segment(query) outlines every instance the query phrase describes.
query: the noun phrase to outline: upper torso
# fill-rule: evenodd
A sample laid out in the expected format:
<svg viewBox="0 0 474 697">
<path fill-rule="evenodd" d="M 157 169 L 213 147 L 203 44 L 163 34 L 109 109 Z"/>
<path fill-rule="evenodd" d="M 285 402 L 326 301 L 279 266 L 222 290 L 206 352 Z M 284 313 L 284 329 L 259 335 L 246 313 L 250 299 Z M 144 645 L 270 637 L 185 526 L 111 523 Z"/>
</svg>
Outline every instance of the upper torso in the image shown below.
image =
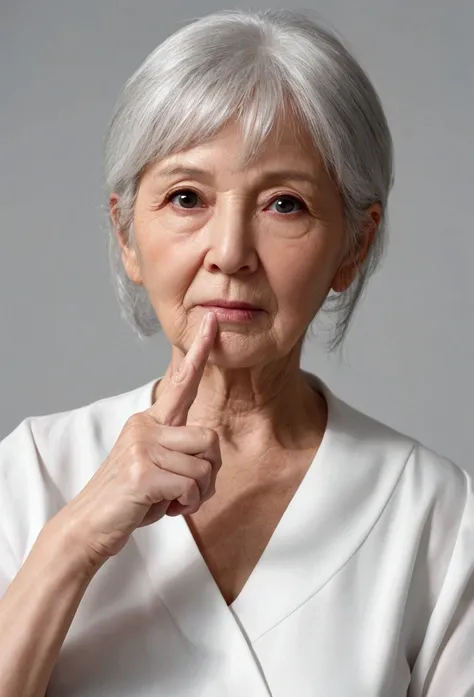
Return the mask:
<svg viewBox="0 0 474 697">
<path fill-rule="evenodd" d="M 270 491 L 251 493 L 244 483 L 224 495 L 228 506 L 215 504 L 195 518 L 194 535 L 186 518 L 166 516 L 155 524 L 135 531 L 121 552 L 102 567 L 89 586 L 71 626 L 50 681 L 47 697 L 130 697 L 199 697 L 282 697 L 328 695 L 332 697 L 424 697 L 429 683 L 428 697 L 452 696 L 440 677 L 430 684 L 440 645 L 447 645 L 448 628 L 462 590 L 474 567 L 474 497 L 467 474 L 446 459 L 350 407 L 327 391 L 330 403 L 327 430 L 312 462 L 298 466 L 299 477 L 261 480 Z M 82 489 L 108 453 L 130 414 L 148 407 L 153 383 L 134 391 L 62 414 L 26 419 L 0 446 L 0 595 L 19 568 L 45 522 Z M 467 624 L 452 640 L 455 670 L 444 669 L 449 684 L 468 679 L 471 662 L 458 648 L 469 644 L 471 628 Z M 458 690 L 455 697 L 468 695 Z"/>
</svg>

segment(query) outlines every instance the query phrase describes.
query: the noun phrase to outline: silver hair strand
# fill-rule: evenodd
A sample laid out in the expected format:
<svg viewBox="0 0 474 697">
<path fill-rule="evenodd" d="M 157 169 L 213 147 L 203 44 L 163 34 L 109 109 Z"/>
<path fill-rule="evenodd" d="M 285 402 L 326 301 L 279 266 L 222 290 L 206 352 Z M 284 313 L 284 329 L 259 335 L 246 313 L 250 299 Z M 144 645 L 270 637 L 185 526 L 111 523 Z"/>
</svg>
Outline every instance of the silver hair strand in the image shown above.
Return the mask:
<svg viewBox="0 0 474 697">
<path fill-rule="evenodd" d="M 340 190 L 346 219 L 348 257 L 357 254 L 361 241 L 361 223 L 369 206 L 377 202 L 381 204 L 382 218 L 375 237 L 363 262 L 359 265 L 356 278 L 346 292 L 329 293 L 321 309 L 337 314 L 330 351 L 342 345 L 355 309 L 369 278 L 378 267 L 385 250 L 387 233 L 387 199 L 393 183 L 393 148 L 391 136 L 379 98 L 367 75 L 334 32 L 322 26 L 308 10 L 271 9 L 265 10 L 233 10 L 220 11 L 191 21 L 166 39 L 150 54 L 125 84 L 106 134 L 105 151 L 105 178 L 107 197 L 114 191 L 120 197 L 119 220 L 128 244 L 133 246 L 133 209 L 141 174 L 150 163 L 211 138 L 220 131 L 231 118 L 238 118 L 243 138 L 242 165 L 249 164 L 260 152 L 266 138 L 284 114 L 291 110 L 292 124 L 308 132 Z M 113 282 L 123 316 L 140 338 L 156 334 L 160 325 L 144 287 L 130 281 L 123 266 L 117 237 L 110 224 L 108 249 Z"/>
</svg>

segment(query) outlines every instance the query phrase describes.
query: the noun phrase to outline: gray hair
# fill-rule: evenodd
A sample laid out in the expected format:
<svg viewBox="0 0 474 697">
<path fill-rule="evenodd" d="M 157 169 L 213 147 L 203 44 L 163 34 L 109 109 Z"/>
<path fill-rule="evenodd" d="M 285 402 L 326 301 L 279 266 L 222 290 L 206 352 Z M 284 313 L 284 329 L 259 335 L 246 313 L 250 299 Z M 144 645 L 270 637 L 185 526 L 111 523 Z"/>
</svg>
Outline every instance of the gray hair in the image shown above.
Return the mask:
<svg viewBox="0 0 474 697">
<path fill-rule="evenodd" d="M 194 20 L 171 35 L 154 50 L 125 84 L 106 134 L 105 153 L 105 174 L 107 193 L 115 192 L 120 198 L 118 214 L 121 229 L 128 244 L 134 248 L 133 211 L 140 179 L 145 167 L 154 161 L 212 138 L 233 117 L 237 117 L 242 130 L 243 144 L 242 162 L 244 166 L 257 157 L 268 135 L 289 106 L 295 129 L 303 127 L 312 139 L 341 193 L 347 228 L 348 260 L 359 251 L 362 238 L 361 225 L 369 206 L 377 202 L 381 205 L 382 217 L 377 233 L 363 262 L 359 264 L 356 278 L 345 292 L 328 294 L 321 309 L 338 313 L 334 334 L 328 349 L 333 350 L 343 343 L 352 316 L 368 279 L 378 266 L 385 250 L 387 198 L 393 183 L 393 148 L 391 136 L 379 98 L 367 75 L 333 31 L 322 27 L 309 10 L 270 9 L 266 10 L 232 10 L 220 11 Z M 130 281 L 123 266 L 117 237 L 110 225 L 109 236 L 109 257 L 114 285 L 123 317 L 142 339 L 157 332 L 160 326 L 145 288 Z"/>
</svg>

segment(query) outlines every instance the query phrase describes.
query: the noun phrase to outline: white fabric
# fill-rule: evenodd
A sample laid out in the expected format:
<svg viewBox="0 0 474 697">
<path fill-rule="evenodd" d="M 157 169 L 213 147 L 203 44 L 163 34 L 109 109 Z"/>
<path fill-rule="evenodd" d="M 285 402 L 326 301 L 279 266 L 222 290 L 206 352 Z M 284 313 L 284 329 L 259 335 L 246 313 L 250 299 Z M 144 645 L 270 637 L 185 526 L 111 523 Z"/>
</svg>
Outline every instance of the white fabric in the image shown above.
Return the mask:
<svg viewBox="0 0 474 697">
<path fill-rule="evenodd" d="M 47 697 L 403 697 L 474 697 L 474 496 L 471 478 L 463 469 L 416 441 L 363 414 L 335 396 L 320 379 L 307 375 L 329 404 L 328 425 L 318 453 L 239 597 L 228 608 L 183 518 L 166 516 L 154 525 L 135 531 L 123 551 L 103 566 L 89 586 L 64 643 L 48 689 Z M 82 489 L 112 448 L 128 416 L 151 405 L 153 381 L 132 391 L 66 412 L 24 419 L 0 444 L 0 596 L 31 549 L 42 525 Z"/>
</svg>

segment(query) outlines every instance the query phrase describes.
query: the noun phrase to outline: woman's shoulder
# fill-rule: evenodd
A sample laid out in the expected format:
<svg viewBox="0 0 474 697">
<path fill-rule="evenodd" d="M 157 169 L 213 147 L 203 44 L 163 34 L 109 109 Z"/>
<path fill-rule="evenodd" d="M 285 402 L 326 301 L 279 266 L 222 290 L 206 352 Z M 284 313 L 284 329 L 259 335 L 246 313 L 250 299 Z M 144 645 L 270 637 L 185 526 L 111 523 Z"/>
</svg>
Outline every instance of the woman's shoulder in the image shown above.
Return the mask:
<svg viewBox="0 0 474 697">
<path fill-rule="evenodd" d="M 129 416 L 138 411 L 146 409 L 151 403 L 151 395 L 155 380 L 128 391 L 102 398 L 69 410 L 25 417 L 17 426 L 0 441 L 0 466 L 7 453 L 20 452 L 27 454 L 30 446 L 34 443 L 38 450 L 37 455 L 41 454 L 40 444 L 52 450 L 60 450 L 72 439 L 90 440 L 99 444 L 118 434 Z"/>
<path fill-rule="evenodd" d="M 381 475 L 395 473 L 392 481 L 397 481 L 396 489 L 405 491 L 409 495 L 413 491 L 413 500 L 435 506 L 438 511 L 449 511 L 452 506 L 460 513 L 473 489 L 473 477 L 462 463 L 458 463 L 421 440 L 378 419 L 353 406 L 331 393 L 330 397 L 334 413 L 333 426 L 337 434 L 338 440 L 344 439 L 346 453 L 363 453 L 362 460 L 371 463 L 371 470 Z"/>
<path fill-rule="evenodd" d="M 32 540 L 46 522 L 82 489 L 109 453 L 128 418 L 134 413 L 145 410 L 151 403 L 154 380 L 132 390 L 97 400 L 83 406 L 66 411 L 26 417 L 0 442 L 0 530 L 9 529 L 15 538 L 15 546 L 20 546 L 26 552 Z"/>
</svg>

